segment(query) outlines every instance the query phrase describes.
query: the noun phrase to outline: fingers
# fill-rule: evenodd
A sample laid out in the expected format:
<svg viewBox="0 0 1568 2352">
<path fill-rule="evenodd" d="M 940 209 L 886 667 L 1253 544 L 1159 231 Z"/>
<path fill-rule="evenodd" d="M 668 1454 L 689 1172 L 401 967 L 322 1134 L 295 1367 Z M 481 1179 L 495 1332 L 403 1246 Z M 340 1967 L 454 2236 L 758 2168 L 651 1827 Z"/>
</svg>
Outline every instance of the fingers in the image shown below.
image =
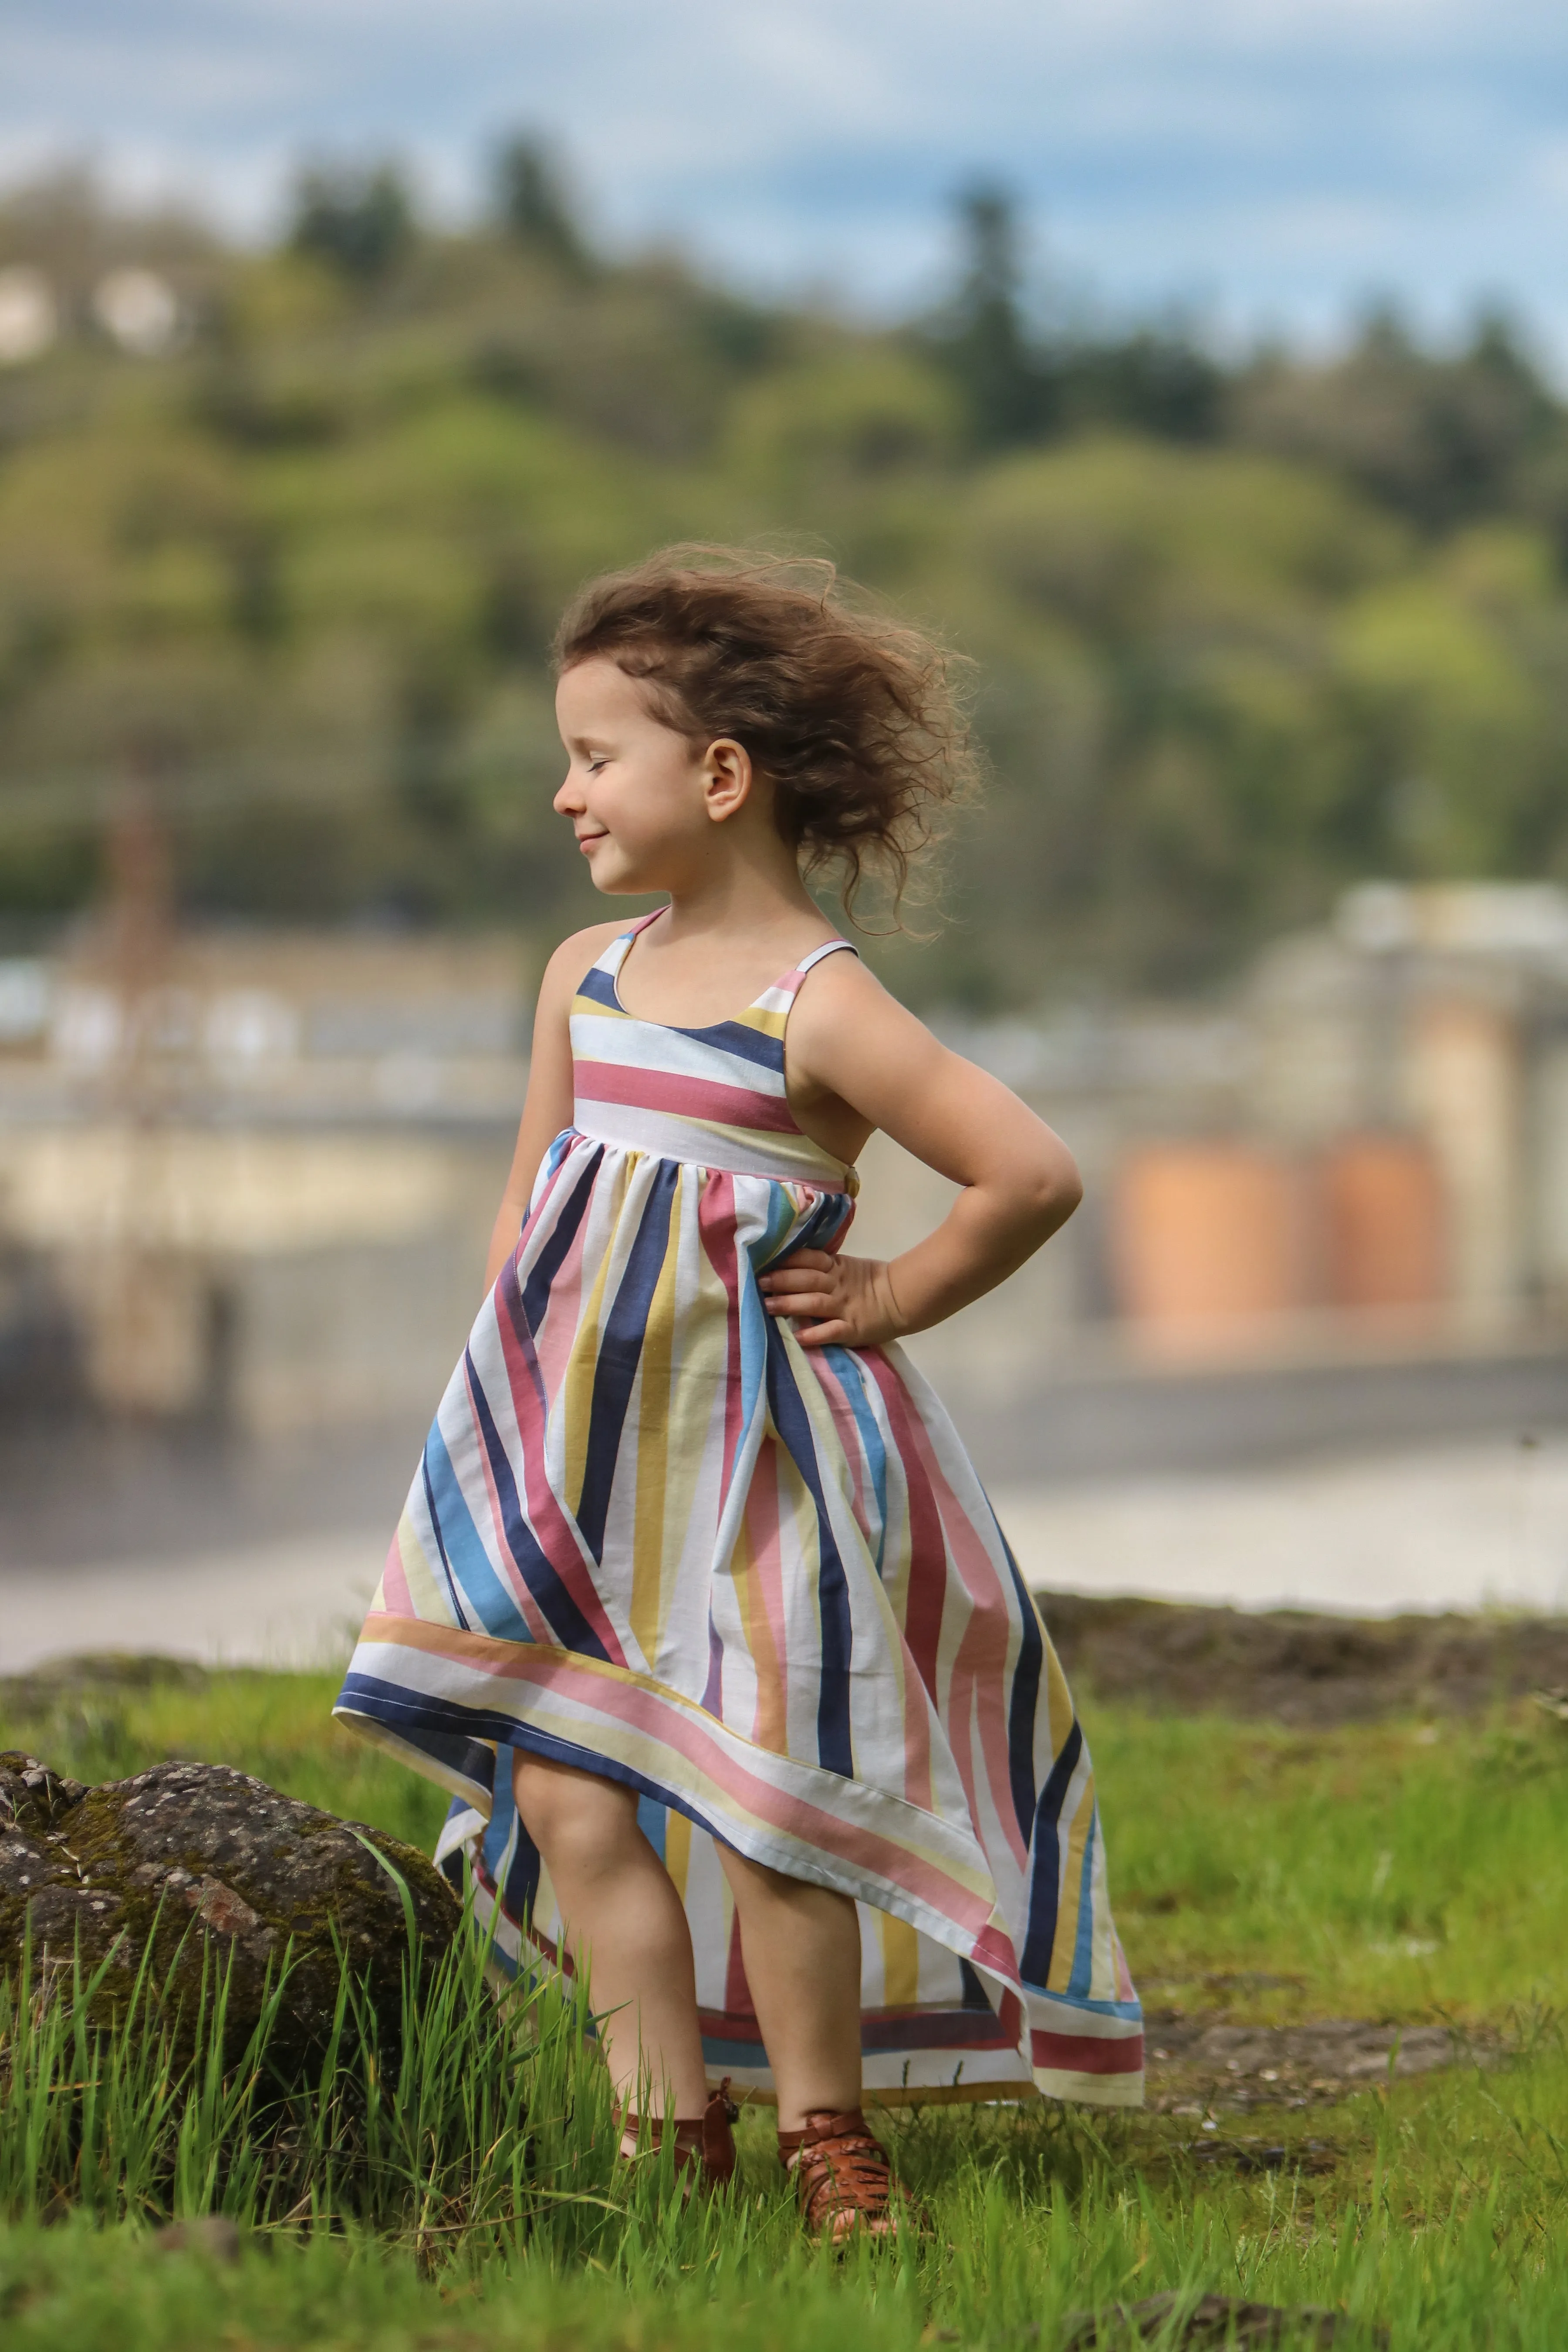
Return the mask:
<svg viewBox="0 0 1568 2352">
<path fill-rule="evenodd" d="M 842 1260 L 826 1251 L 798 1250 L 759 1278 L 758 1286 L 770 1317 L 790 1319 L 796 1339 L 808 1347 L 854 1343 L 853 1326 L 845 1310 L 852 1302 L 851 1273 Z"/>
<path fill-rule="evenodd" d="M 783 1287 L 799 1286 L 818 1279 L 824 1275 L 839 1272 L 838 1261 L 821 1251 L 800 1251 L 785 1259 L 759 1277 L 759 1288 L 765 1293 Z"/>
<path fill-rule="evenodd" d="M 838 1344 L 855 1345 L 855 1335 L 851 1326 L 841 1318 L 835 1318 L 796 1328 L 795 1336 L 802 1346 L 816 1347 Z"/>
<path fill-rule="evenodd" d="M 845 1293 L 845 1285 L 841 1272 L 830 1267 L 792 1269 L 760 1278 L 759 1288 L 769 1307 L 787 1304 L 790 1312 L 797 1312 L 804 1301 L 814 1297 L 840 1298 Z"/>
<path fill-rule="evenodd" d="M 784 1316 L 791 1318 L 810 1317 L 814 1318 L 835 1317 L 841 1313 L 843 1302 L 834 1295 L 819 1291 L 797 1296 L 793 1295 L 769 1297 L 764 1302 L 768 1312 L 775 1318 Z"/>
</svg>

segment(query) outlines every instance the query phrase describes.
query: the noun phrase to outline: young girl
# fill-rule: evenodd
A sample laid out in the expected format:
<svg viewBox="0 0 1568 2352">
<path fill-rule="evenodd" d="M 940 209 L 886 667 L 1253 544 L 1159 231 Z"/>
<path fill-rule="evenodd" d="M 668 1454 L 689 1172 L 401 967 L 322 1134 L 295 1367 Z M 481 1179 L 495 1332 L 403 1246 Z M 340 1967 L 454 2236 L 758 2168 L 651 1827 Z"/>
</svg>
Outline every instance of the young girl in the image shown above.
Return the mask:
<svg viewBox="0 0 1568 2352">
<path fill-rule="evenodd" d="M 660 893 L 667 904 L 569 938 L 545 971 L 517 1151 L 491 1244 L 487 1298 L 438 1413 L 336 1712 L 456 1793 L 439 1855 L 466 1852 L 500 1953 L 584 1958 L 629 2139 L 647 2097 L 693 2183 L 717 2184 L 733 2166 L 726 2077 L 777 2102 L 780 2147 L 814 2231 L 889 2233 L 907 2214 L 861 2102 L 1028 2095 L 1128 2105 L 1142 2098 L 1141 2016 L 1110 1918 L 1090 1762 L 1053 1648 L 951 1422 L 897 1345 L 1001 1283 L 1071 1214 L 1080 1186 L 1066 1147 L 1002 1084 L 942 1047 L 832 932 L 801 875 L 837 862 L 850 895 L 868 862 L 901 877 L 963 768 L 959 731 L 934 648 L 840 599 L 828 569 L 680 550 L 589 586 L 557 636 L 558 719 L 570 765 L 555 802 L 606 897 Z M 962 1188 L 941 1226 L 889 1264 L 846 1253 L 859 1152 L 878 1128 Z"/>
</svg>

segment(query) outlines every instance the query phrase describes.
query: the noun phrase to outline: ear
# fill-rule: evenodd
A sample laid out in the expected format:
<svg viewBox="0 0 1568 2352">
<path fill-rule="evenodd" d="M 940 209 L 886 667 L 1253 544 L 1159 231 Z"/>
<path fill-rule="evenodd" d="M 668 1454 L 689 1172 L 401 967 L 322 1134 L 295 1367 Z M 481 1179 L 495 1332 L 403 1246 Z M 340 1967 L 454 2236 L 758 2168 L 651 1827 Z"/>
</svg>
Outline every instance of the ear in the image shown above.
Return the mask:
<svg viewBox="0 0 1568 2352">
<path fill-rule="evenodd" d="M 753 770 L 748 751 L 732 739 L 719 739 L 709 746 L 702 761 L 705 811 L 712 822 L 721 823 L 735 815 L 750 799 L 753 783 Z"/>
</svg>

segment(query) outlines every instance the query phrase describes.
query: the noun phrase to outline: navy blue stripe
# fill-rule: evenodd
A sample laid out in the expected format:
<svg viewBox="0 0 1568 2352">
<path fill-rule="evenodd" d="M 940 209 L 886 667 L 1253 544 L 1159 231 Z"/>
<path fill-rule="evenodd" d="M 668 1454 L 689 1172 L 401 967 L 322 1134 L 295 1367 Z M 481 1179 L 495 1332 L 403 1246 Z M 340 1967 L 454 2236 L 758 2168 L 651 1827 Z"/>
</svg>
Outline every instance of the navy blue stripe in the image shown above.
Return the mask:
<svg viewBox="0 0 1568 2352">
<path fill-rule="evenodd" d="M 680 1029 L 675 1034 L 710 1045 L 782 1076 L 784 1065 L 783 1039 L 741 1023 L 726 1021 L 703 1029 Z"/>
<path fill-rule="evenodd" d="M 395 1731 L 400 1738 L 431 1755 L 473 1749 L 477 1742 L 515 1743 L 516 1722 L 509 1714 L 406 1690 L 405 1686 L 359 1673 L 348 1675 L 338 1702 Z M 486 1761 L 482 1785 L 493 1790 L 494 1758 L 488 1746 L 479 1745 L 477 1751 Z"/>
<path fill-rule="evenodd" d="M 961 1958 L 959 1962 L 963 1990 L 962 2008 L 966 2011 L 994 2013 L 979 1974 L 969 1961 Z"/>
<path fill-rule="evenodd" d="M 770 1318 L 768 1325 L 767 1392 L 771 1415 L 780 1439 L 807 1486 L 815 1504 L 818 1532 L 818 1598 L 821 1625 L 821 1656 L 817 1716 L 817 1759 L 822 1768 L 852 1779 L 855 1774 L 849 1702 L 852 1626 L 847 1578 L 827 1511 L 809 1422 L 788 1361 L 783 1332 Z"/>
<path fill-rule="evenodd" d="M 517 1842 L 504 1884 L 497 1892 L 504 1915 L 519 1925 L 528 1920 L 535 1906 L 542 1873 L 542 1859 L 519 1815 Z"/>
<path fill-rule="evenodd" d="M 1008 1753 L 1011 1792 L 1020 1835 L 1027 1842 L 1035 1817 L 1037 1796 L 1035 1757 L 1037 1717 L 1045 1652 L 1044 1634 L 1037 1609 L 1023 1580 L 1011 1550 L 998 1528 L 998 1534 L 1012 1576 L 1020 1612 L 1020 1644 L 1008 1701 Z"/>
<path fill-rule="evenodd" d="M 577 1524 L 595 1560 L 602 1560 L 605 1524 L 630 1396 L 639 1365 L 649 1311 L 668 1247 L 671 1211 L 681 1167 L 673 1161 L 660 1160 L 613 1305 L 604 1325 L 595 1374 L 582 1490 L 576 1513 Z"/>
<path fill-rule="evenodd" d="M 616 995 L 614 976 L 595 965 L 578 985 L 577 995 L 618 1012 L 623 1011 Z"/>
<path fill-rule="evenodd" d="M 569 1649 L 607 1661 L 609 1653 L 576 1603 L 554 1566 L 541 1547 L 521 1509 L 513 1469 L 471 1359 L 466 1352 L 471 1396 L 489 1465 L 508 1549 L 531 1593 L 560 1643 Z M 529 1639 L 525 1633 L 511 1638 Z"/>
<path fill-rule="evenodd" d="M 584 984 L 577 993 L 622 1013 L 623 1017 L 635 1025 L 681 1037 L 709 1046 L 782 1076 L 784 1070 L 784 1040 L 744 1023 L 728 1020 L 703 1027 L 684 1027 L 672 1024 L 647 1021 L 626 1012 L 619 1003 L 610 975 L 596 972 L 588 976 L 596 985 Z"/>
<path fill-rule="evenodd" d="M 1083 1740 L 1076 1719 L 1040 1794 L 1031 1844 L 1031 1876 L 1028 1920 L 1019 1963 L 1020 1979 L 1026 1986 L 1047 1988 L 1057 1926 L 1060 1859 L 1055 1831 L 1068 1788 L 1081 1755 Z"/>
<path fill-rule="evenodd" d="M 563 1203 L 550 1236 L 531 1267 L 518 1301 L 515 1286 L 510 1285 L 504 1297 L 515 1331 L 517 1303 L 531 1332 L 538 1331 L 547 1310 L 551 1286 L 573 1243 L 584 1217 L 604 1155 L 602 1144 L 582 1160 L 570 1200 Z"/>
<path fill-rule="evenodd" d="M 421 1476 L 428 1517 L 447 1579 L 450 1601 L 459 1627 L 466 1631 L 472 1630 L 458 1598 L 457 1584 L 441 1530 L 439 1515 L 429 1469 L 428 1454 L 430 1440 L 428 1435 L 421 1460 Z M 431 1434 L 439 1436 L 438 1423 L 433 1427 Z"/>
<path fill-rule="evenodd" d="M 454 1775 L 489 1792 L 493 1788 L 495 1756 L 468 1710 L 447 1707 L 439 1710 L 440 1720 L 433 1720 L 431 1705 L 422 1700 L 412 1701 L 403 1686 L 353 1670 L 346 1675 L 335 1705 L 382 1725 L 407 1745 L 444 1766 Z"/>
</svg>

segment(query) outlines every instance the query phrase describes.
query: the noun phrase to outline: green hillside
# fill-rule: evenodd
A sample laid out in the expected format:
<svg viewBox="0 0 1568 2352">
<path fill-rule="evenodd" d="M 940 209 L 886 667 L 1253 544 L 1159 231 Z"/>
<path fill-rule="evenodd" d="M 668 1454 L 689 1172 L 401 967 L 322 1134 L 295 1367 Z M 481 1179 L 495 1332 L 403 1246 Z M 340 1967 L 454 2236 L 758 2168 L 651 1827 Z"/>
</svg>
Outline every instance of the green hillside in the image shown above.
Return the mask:
<svg viewBox="0 0 1568 2352">
<path fill-rule="evenodd" d="M 1225 368 L 1181 329 L 1034 323 L 1018 300 L 1005 205 L 972 197 L 952 301 L 940 315 L 887 330 L 743 302 L 664 256 L 613 263 L 589 249 L 535 155 L 516 150 L 491 224 L 458 236 L 420 227 L 395 174 L 304 184 L 289 240 L 267 254 L 229 249 L 195 223 L 110 216 L 80 181 L 57 180 L 0 206 L 0 265 L 43 268 L 62 301 L 62 333 L 42 357 L 0 373 L 0 937 L 40 937 L 94 887 L 102 817 L 119 781 L 136 775 L 169 810 L 184 906 L 245 919 L 570 925 L 595 908 L 548 796 L 559 771 L 544 650 L 558 604 L 584 573 L 675 537 L 761 540 L 826 551 L 970 655 L 992 786 L 952 845 L 942 943 L 886 958 L 901 987 L 983 1007 L 1030 1002 L 1066 985 L 1201 987 L 1280 926 L 1316 916 L 1345 877 L 1568 872 L 1568 417 L 1503 326 L 1483 321 L 1463 352 L 1434 358 L 1384 317 L 1333 366 L 1265 352 Z M 92 289 L 123 264 L 155 268 L 181 296 L 183 331 L 159 357 L 125 352 L 93 321 Z"/>
</svg>

